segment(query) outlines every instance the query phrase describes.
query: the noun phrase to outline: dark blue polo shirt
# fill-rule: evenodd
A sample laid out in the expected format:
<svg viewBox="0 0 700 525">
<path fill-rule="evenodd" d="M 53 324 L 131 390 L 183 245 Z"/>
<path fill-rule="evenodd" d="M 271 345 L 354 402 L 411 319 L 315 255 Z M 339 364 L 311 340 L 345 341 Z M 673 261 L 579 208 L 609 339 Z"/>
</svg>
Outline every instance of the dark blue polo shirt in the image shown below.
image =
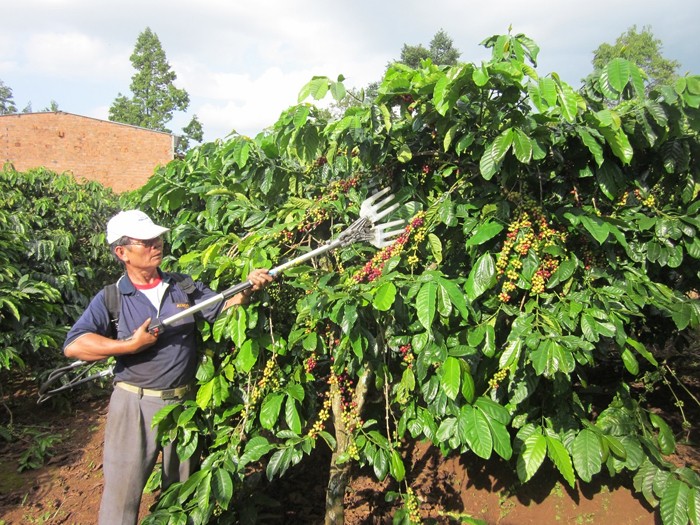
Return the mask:
<svg viewBox="0 0 700 525">
<path fill-rule="evenodd" d="M 189 315 L 172 325 L 165 327 L 153 346 L 139 353 L 117 357 L 114 371 L 115 381 L 123 381 L 143 388 L 156 389 L 167 389 L 182 386 L 189 383 L 194 379 L 197 366 L 196 343 L 196 323 L 194 315 Z M 135 288 L 125 274 L 117 283 L 121 298 L 121 309 L 118 331 L 118 339 L 127 339 L 148 318 L 157 319 L 157 311 L 147 297 Z M 85 311 L 67 334 L 64 349 L 80 336 L 89 333 L 111 337 L 111 328 L 108 311 L 104 299 L 105 291 L 101 290 L 92 300 Z M 196 291 L 188 296 L 175 282 L 170 274 L 161 271 L 162 278 L 168 285 L 162 300 L 159 319 L 164 320 L 190 307 L 190 299 L 196 304 L 217 294 L 201 282 L 195 282 Z M 224 303 L 220 302 L 197 313 L 210 322 L 214 322 Z"/>
</svg>

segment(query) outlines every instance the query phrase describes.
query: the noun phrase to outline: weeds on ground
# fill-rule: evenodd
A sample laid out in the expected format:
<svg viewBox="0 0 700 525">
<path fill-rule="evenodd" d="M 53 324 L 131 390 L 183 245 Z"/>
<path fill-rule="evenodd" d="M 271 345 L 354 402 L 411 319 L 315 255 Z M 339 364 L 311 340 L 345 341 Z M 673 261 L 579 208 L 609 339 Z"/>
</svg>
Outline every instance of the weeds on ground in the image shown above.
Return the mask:
<svg viewBox="0 0 700 525">
<path fill-rule="evenodd" d="M 59 433 L 55 433 L 50 430 L 43 427 L 35 426 L 20 427 L 13 424 L 4 426 L 0 426 L 0 439 L 9 442 L 18 440 L 26 444 L 26 447 L 18 459 L 18 471 L 21 472 L 26 470 L 39 468 L 44 465 L 46 459 L 53 455 L 53 448 L 63 440 L 63 435 Z"/>
</svg>

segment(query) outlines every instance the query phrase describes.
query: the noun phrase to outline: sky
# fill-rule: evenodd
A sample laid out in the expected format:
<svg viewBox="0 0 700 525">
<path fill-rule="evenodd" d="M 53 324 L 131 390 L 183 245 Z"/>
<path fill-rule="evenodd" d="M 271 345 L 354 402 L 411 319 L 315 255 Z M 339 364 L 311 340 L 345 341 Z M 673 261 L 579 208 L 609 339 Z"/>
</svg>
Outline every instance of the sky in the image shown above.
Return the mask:
<svg viewBox="0 0 700 525">
<path fill-rule="evenodd" d="M 540 46 L 537 71 L 541 76 L 554 72 L 575 88 L 592 69 L 593 52 L 602 42 L 612 43 L 632 26 L 648 26 L 663 45 L 663 56 L 681 62 L 679 73 L 700 74 L 700 63 L 696 33 L 700 18 L 699 0 L 507 0 L 476 2 L 465 0 L 357 0 L 350 2 L 327 0 L 0 0 L 0 78 L 11 90 L 19 112 L 30 103 L 33 111 L 46 110 L 54 100 L 61 111 L 107 120 L 110 105 L 119 94 L 130 96 L 131 77 L 136 73 L 129 59 L 139 35 L 148 27 L 158 36 L 168 61 L 177 78 L 175 85 L 188 91 L 191 101 L 187 113 L 178 112 L 168 126 L 177 134 L 195 114 L 203 125 L 206 142 L 221 139 L 234 132 L 251 137 L 275 123 L 284 110 L 297 103 L 298 92 L 314 76 L 345 77 L 345 86 L 359 88 L 381 79 L 388 63 L 399 58 L 403 44 L 427 46 L 437 31 L 444 30 L 461 53 L 460 61 L 478 64 L 490 54 L 479 42 L 495 34 L 524 33 Z"/>
</svg>

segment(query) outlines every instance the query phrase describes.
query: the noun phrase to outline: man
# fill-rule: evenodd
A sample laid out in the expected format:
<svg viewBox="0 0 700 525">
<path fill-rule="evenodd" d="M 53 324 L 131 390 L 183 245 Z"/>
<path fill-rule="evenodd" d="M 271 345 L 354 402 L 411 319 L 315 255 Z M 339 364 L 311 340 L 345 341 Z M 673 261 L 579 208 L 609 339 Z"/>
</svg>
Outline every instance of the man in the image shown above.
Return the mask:
<svg viewBox="0 0 700 525">
<path fill-rule="evenodd" d="M 174 444 L 161 448 L 156 438 L 156 430 L 151 428 L 151 421 L 155 413 L 163 407 L 191 397 L 197 364 L 196 347 L 196 322 L 194 316 L 188 316 L 158 333 L 148 332 L 149 323 L 157 318 L 165 319 L 217 294 L 205 285 L 182 276 L 161 271 L 159 267 L 163 258 L 163 235 L 169 229 L 156 224 L 144 213 L 136 209 L 118 213 L 107 223 L 107 241 L 114 256 L 124 266 L 125 272 L 116 285 L 120 302 L 117 338 L 111 337 L 114 332 L 104 289 L 97 294 L 68 334 L 63 348 L 66 357 L 88 361 L 100 360 L 112 356 L 117 359 L 114 371 L 115 387 L 110 402 L 105 433 L 103 471 L 105 480 L 99 516 L 99 524 L 136 524 L 143 489 L 162 449 L 163 458 L 163 486 L 186 480 L 197 466 L 197 457 L 180 463 Z M 253 288 L 231 298 L 225 306 L 220 303 L 198 313 L 212 323 L 224 307 L 245 302 L 251 293 L 265 286 L 274 279 L 265 269 L 255 269 L 247 276 Z"/>
</svg>

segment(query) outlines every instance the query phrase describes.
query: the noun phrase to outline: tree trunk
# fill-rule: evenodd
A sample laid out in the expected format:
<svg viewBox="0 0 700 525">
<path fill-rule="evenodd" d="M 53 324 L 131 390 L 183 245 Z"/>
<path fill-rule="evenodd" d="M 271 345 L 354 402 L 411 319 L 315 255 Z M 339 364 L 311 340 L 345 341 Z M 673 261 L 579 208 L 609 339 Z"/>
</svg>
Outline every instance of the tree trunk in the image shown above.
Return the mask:
<svg viewBox="0 0 700 525">
<path fill-rule="evenodd" d="M 337 383 L 331 385 L 332 411 L 335 431 L 336 447 L 332 454 L 330 468 L 330 475 L 326 493 L 326 504 L 325 525 L 344 525 L 344 498 L 351 470 L 352 460 L 347 461 L 342 464 L 338 465 L 336 459 L 346 452 L 353 436 L 347 430 L 342 416 L 343 412 L 342 396 Z M 365 399 L 370 375 L 370 371 L 366 368 L 360 376 L 353 397 L 359 414 L 361 412 Z"/>
</svg>

